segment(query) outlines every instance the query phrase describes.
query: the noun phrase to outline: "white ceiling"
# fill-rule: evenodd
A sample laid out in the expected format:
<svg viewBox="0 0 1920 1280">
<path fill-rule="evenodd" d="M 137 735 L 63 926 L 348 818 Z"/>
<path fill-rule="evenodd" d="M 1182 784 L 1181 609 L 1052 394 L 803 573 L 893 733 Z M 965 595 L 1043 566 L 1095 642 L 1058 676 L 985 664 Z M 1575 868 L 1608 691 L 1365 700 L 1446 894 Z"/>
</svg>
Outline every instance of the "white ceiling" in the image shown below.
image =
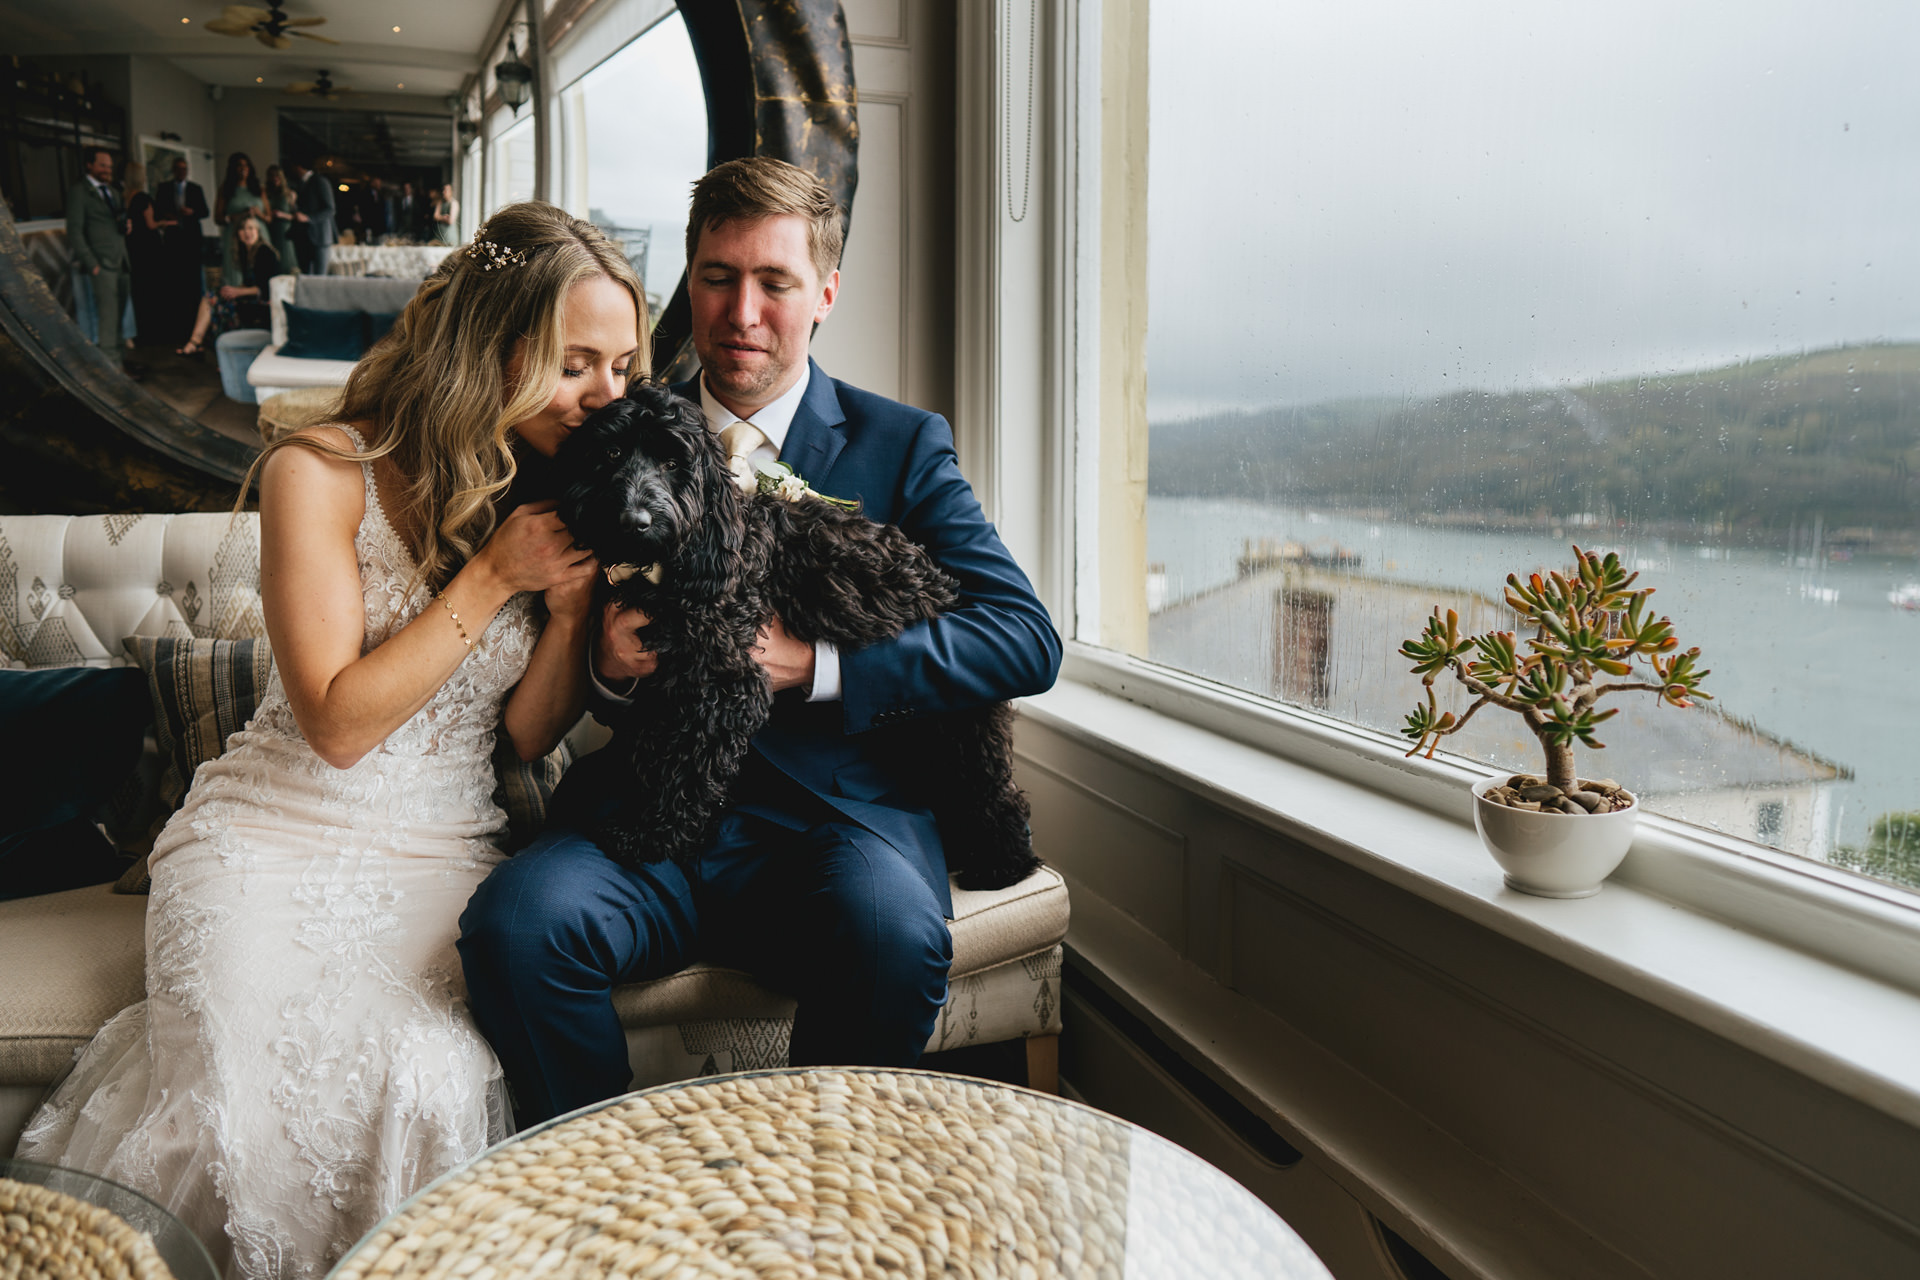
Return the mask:
<svg viewBox="0 0 1920 1280">
<path fill-rule="evenodd" d="M 6 33 L 7 52 L 23 54 L 135 54 L 161 56 L 204 83 L 231 87 L 276 86 L 313 79 L 325 67 L 336 84 L 365 92 L 443 95 L 457 90 L 482 59 L 482 45 L 501 13 L 503 0 L 282 0 L 288 17 L 324 16 L 326 24 L 306 29 L 341 42 L 337 45 L 294 37 L 292 49 L 272 50 L 251 37 L 230 37 L 206 30 L 203 24 L 222 15 L 226 0 L 0 0 L 0 30 Z"/>
</svg>

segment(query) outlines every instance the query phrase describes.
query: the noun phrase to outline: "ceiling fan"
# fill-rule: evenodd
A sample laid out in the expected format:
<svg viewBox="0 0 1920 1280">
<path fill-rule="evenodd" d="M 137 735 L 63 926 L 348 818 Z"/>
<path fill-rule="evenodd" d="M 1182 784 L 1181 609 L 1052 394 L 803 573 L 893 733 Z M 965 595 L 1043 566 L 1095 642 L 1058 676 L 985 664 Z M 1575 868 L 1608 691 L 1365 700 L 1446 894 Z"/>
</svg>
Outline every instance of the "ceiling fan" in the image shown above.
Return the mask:
<svg viewBox="0 0 1920 1280">
<path fill-rule="evenodd" d="M 286 92 L 293 94 L 309 94 L 331 102 L 352 91 L 348 88 L 336 85 L 331 81 L 328 69 L 320 69 L 314 81 L 290 84 L 286 86 Z"/>
<path fill-rule="evenodd" d="M 228 5 L 220 18 L 206 22 L 206 28 L 219 34 L 236 37 L 254 36 L 262 44 L 275 49 L 291 48 L 291 37 L 295 36 L 328 43 L 339 41 L 296 28 L 320 25 L 328 20 L 323 17 L 288 17 L 278 0 L 269 0 L 268 6 L 237 4 Z"/>
</svg>

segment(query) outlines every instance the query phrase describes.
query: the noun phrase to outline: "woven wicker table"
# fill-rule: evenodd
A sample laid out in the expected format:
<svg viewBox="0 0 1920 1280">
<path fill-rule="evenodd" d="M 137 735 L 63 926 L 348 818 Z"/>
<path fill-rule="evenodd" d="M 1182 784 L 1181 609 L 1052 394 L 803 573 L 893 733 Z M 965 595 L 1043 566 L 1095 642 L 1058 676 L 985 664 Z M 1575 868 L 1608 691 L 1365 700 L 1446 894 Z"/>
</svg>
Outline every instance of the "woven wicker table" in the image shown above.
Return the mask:
<svg viewBox="0 0 1920 1280">
<path fill-rule="evenodd" d="M 343 388 L 336 386 L 297 388 L 275 394 L 260 404 L 257 415 L 257 425 L 264 443 L 270 444 L 284 434 L 328 420 L 332 409 L 338 401 Z"/>
<path fill-rule="evenodd" d="M 157 1203 L 120 1184 L 80 1171 L 33 1162 L 0 1158 L 0 1274 L 70 1278 L 122 1276 L 129 1280 L 219 1280 L 210 1255 L 187 1227 Z"/>
<path fill-rule="evenodd" d="M 1060 1098 L 938 1073 L 845 1068 L 738 1073 L 632 1093 L 527 1131 L 429 1186 L 362 1239 L 333 1272 L 335 1280 L 461 1279 L 724 1276 L 768 1280 L 821 1276 L 1097 1277 L 1130 1280 L 1204 1276 L 1212 1280 L 1331 1280 L 1329 1273 L 1290 1227 L 1238 1184 L 1188 1152 L 1136 1126 Z"/>
</svg>

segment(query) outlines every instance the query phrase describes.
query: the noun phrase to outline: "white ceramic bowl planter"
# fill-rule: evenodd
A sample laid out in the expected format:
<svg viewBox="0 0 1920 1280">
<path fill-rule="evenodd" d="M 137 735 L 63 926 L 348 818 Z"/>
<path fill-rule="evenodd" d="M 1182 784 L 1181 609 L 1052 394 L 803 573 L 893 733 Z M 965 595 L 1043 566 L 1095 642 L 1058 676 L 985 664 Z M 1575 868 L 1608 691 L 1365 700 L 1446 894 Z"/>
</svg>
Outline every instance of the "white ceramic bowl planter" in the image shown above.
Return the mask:
<svg viewBox="0 0 1920 1280">
<path fill-rule="evenodd" d="M 1598 894 L 1604 880 L 1624 859 L 1632 840 L 1639 808 L 1637 798 L 1631 806 L 1603 814 L 1574 815 L 1511 808 L 1485 798 L 1485 792 L 1506 782 L 1509 775 L 1501 774 L 1473 784 L 1475 824 L 1487 849 L 1506 874 L 1506 884 L 1513 889 L 1543 897 L 1582 898 Z"/>
</svg>

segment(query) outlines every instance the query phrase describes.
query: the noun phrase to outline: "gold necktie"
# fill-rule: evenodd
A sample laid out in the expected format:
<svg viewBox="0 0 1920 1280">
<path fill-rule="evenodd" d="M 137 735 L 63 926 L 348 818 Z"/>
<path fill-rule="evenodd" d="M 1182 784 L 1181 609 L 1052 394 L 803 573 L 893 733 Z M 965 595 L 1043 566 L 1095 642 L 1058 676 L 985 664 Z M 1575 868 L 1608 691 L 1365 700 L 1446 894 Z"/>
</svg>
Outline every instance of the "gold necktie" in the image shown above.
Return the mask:
<svg viewBox="0 0 1920 1280">
<path fill-rule="evenodd" d="M 730 470 L 743 491 L 751 493 L 758 484 L 748 457 L 756 449 L 769 442 L 768 437 L 749 421 L 737 420 L 718 432 L 720 439 L 728 453 Z"/>
</svg>

